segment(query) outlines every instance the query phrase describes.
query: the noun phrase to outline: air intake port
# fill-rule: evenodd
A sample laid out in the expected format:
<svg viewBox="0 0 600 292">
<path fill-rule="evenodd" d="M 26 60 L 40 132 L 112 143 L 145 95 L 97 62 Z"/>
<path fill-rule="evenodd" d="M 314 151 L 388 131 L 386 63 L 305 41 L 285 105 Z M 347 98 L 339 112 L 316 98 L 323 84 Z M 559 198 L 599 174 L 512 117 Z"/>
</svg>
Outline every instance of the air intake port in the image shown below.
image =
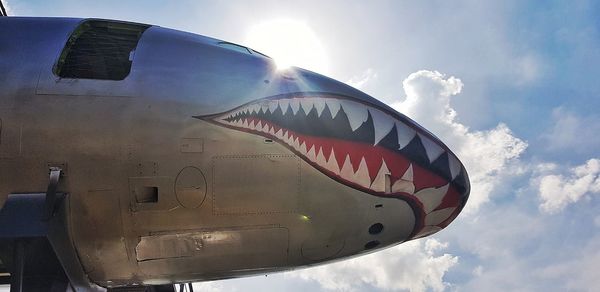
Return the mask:
<svg viewBox="0 0 600 292">
<path fill-rule="evenodd" d="M 381 233 L 384 227 L 383 224 L 379 223 L 374 223 L 376 224 L 371 225 L 368 230 L 369 234 L 374 235 Z"/>
</svg>

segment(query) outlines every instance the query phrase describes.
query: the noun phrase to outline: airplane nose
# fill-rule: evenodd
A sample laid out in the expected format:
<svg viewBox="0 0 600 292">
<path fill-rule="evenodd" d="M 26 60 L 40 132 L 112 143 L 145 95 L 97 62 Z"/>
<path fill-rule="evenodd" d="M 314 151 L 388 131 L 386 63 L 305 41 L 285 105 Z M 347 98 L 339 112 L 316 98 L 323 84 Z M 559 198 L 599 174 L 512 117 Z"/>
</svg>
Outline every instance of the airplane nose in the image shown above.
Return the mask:
<svg viewBox="0 0 600 292">
<path fill-rule="evenodd" d="M 444 228 L 454 220 L 464 207 L 468 199 L 470 191 L 470 184 L 467 172 L 456 156 L 450 151 L 435 137 L 420 137 L 420 142 L 428 160 L 422 159 L 414 158 L 411 165 L 412 169 L 413 183 L 415 188 L 414 197 L 416 199 L 418 212 L 417 217 L 421 217 L 416 226 L 413 238 L 420 238 L 437 232 Z M 443 154 L 430 155 L 435 151 L 439 152 L 443 150 Z M 412 157 L 419 157 L 414 152 L 419 150 L 413 150 Z M 413 142 L 417 144 L 419 141 Z"/>
<path fill-rule="evenodd" d="M 468 197 L 469 185 L 467 174 L 463 166 L 456 156 L 436 137 L 407 117 L 369 97 L 356 97 L 326 93 L 309 93 L 284 94 L 262 98 L 221 113 L 196 117 L 215 124 L 240 131 L 256 134 L 279 142 L 319 171 L 344 185 L 374 196 L 398 198 L 407 202 L 415 212 L 416 225 L 412 233 L 412 238 L 424 236 L 439 231 L 450 223 L 462 209 Z"/>
</svg>

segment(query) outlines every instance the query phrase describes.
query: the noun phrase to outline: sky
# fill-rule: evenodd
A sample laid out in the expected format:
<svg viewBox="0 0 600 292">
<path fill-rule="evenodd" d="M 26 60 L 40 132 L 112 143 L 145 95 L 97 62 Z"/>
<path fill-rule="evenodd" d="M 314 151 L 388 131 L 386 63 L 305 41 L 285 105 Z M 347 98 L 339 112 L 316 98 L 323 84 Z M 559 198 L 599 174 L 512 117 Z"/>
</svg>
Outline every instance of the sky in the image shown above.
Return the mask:
<svg viewBox="0 0 600 292">
<path fill-rule="evenodd" d="M 463 161 L 471 177 L 472 191 L 466 208 L 452 224 L 437 234 L 365 256 L 319 267 L 255 277 L 194 284 L 199 291 L 596 291 L 600 285 L 598 266 L 600 258 L 600 114 L 600 2 L 580 0 L 564 1 L 462 1 L 311 1 L 158 1 L 4 0 L 10 15 L 93 17 L 143 22 L 205 35 L 250 46 L 276 58 L 283 66 L 291 64 L 313 70 L 349 84 L 379 99 L 412 118 L 442 139 Z"/>
</svg>

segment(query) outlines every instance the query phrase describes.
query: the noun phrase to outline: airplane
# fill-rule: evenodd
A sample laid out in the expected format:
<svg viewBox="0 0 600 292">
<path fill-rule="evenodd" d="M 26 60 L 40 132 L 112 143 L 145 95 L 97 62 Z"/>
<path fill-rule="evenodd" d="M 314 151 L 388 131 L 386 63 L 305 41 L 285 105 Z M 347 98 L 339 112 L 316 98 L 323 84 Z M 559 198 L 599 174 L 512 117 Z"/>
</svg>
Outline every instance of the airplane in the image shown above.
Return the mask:
<svg viewBox="0 0 600 292">
<path fill-rule="evenodd" d="M 471 189 L 466 169 L 455 154 L 438 138 L 406 116 L 374 98 L 346 84 L 301 68 L 278 69 L 273 59 L 251 48 L 204 36 L 146 24 L 99 19 L 12 17 L 0 17 L 0 282 L 11 285 L 10 291 L 174 291 L 178 284 L 264 274 L 307 267 L 358 256 L 438 232 L 454 220 L 466 204 Z"/>
</svg>

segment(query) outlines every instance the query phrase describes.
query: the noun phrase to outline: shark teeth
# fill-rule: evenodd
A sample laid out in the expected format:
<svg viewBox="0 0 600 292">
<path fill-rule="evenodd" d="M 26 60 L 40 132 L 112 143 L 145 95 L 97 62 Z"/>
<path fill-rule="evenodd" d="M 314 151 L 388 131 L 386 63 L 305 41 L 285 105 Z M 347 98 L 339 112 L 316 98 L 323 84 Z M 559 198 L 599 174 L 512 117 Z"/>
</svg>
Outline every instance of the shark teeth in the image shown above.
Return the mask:
<svg viewBox="0 0 600 292">
<path fill-rule="evenodd" d="M 419 134 L 419 137 L 425 149 L 430 163 L 431 163 L 437 159 L 444 151 L 439 145 L 428 138 L 423 136 L 424 135 Z"/>
<path fill-rule="evenodd" d="M 396 122 L 395 124 L 397 132 L 398 141 L 399 147 L 399 149 L 406 147 L 415 136 L 416 135 L 416 131 L 412 128 L 403 123 L 399 122 Z"/>
<path fill-rule="evenodd" d="M 426 188 L 421 190 L 414 194 L 419 200 L 423 205 L 423 210 L 428 214 L 441 204 L 442 200 L 446 194 L 449 187 L 449 183 L 443 186 L 438 188 L 432 187 L 434 188 Z"/>
<path fill-rule="evenodd" d="M 283 113 L 286 113 L 288 109 L 290 101 L 289 99 L 279 99 L 281 100 L 277 100 L 278 104 L 281 109 Z"/>
<path fill-rule="evenodd" d="M 346 114 L 351 127 L 352 131 L 356 131 L 363 123 L 367 121 L 369 112 L 367 108 L 363 105 L 356 102 L 345 100 L 341 100 L 340 102 L 343 110 Z"/>
<path fill-rule="evenodd" d="M 338 99 L 332 99 L 328 98 L 324 100 L 329 109 L 331 114 L 332 118 L 335 118 L 341 107 L 340 103 Z"/>
<path fill-rule="evenodd" d="M 426 226 L 422 228 L 420 232 L 416 234 L 414 238 L 420 238 L 425 237 L 429 235 L 433 234 L 441 230 L 443 228 L 436 226 Z"/>
<path fill-rule="evenodd" d="M 334 149 L 331 149 L 330 157 L 329 157 L 325 166 L 326 169 L 337 175 L 340 175 L 340 171 L 341 171 L 336 160 L 335 152 Z"/>
<path fill-rule="evenodd" d="M 416 136 L 416 131 L 410 126 L 403 122 L 397 120 L 388 114 L 376 109 L 361 103 L 345 99 L 318 97 L 294 97 L 271 100 L 261 100 L 224 114 L 219 117 L 219 122 L 231 124 L 231 122 L 226 122 L 227 119 L 235 119 L 241 115 L 258 115 L 267 113 L 272 114 L 279 108 L 284 115 L 288 112 L 289 107 L 293 115 L 297 115 L 301 107 L 306 115 L 314 108 L 319 118 L 327 108 L 334 119 L 341 110 L 346 114 L 351 130 L 355 131 L 363 125 L 368 119 L 369 114 L 372 118 L 374 134 L 372 144 L 376 145 L 385 137 L 390 133 L 395 126 L 398 145 L 400 149 L 404 148 Z M 435 142 L 423 135 L 419 134 L 427 153 L 428 157 L 431 163 L 445 151 L 445 150 Z M 455 164 L 460 170 L 460 162 Z M 452 171 L 458 173 L 455 166 Z"/>
<path fill-rule="evenodd" d="M 391 193 L 391 186 L 390 177 L 391 173 L 389 169 L 386 164 L 384 159 L 382 159 L 382 163 L 377 175 L 373 181 L 370 187 L 373 190 L 378 192 Z"/>
<path fill-rule="evenodd" d="M 280 98 L 268 98 L 255 101 L 210 119 L 228 126 L 247 130 L 278 139 L 321 168 L 354 184 L 381 194 L 403 193 L 412 195 L 422 203 L 427 219 L 428 225 L 444 221 L 453 212 L 437 210 L 448 190 L 450 182 L 464 181 L 464 170 L 460 161 L 437 140 L 411 123 L 409 119 L 398 117 L 383 109 L 346 97 L 324 94 L 316 96 L 288 96 Z M 422 167 L 449 180 L 447 185 L 435 188 L 416 189 L 415 181 L 415 167 Z M 367 147 L 381 147 L 408 159 L 408 164 L 399 167 L 395 160 L 384 155 L 374 156 L 369 148 L 360 153 L 348 151 L 347 145 L 338 147 L 337 141 L 358 143 Z M 310 138 L 321 138 L 336 141 L 318 144 Z M 468 188 L 468 182 L 463 187 Z"/>
<path fill-rule="evenodd" d="M 391 188 L 392 193 L 393 192 L 403 192 L 411 194 L 414 194 L 415 190 L 415 186 L 413 182 L 413 171 L 412 164 L 411 164 L 401 178 L 394 183 Z"/>
<path fill-rule="evenodd" d="M 448 207 L 450 208 L 440 209 L 442 210 L 433 211 L 426 216 L 425 221 L 425 225 L 436 225 L 440 224 L 444 221 L 449 218 L 456 209 L 456 207 Z"/>
<path fill-rule="evenodd" d="M 455 156 L 451 155 L 448 156 L 449 163 L 449 167 L 452 179 L 456 178 L 459 173 L 461 169 L 461 165 L 457 158 Z"/>
<path fill-rule="evenodd" d="M 369 111 L 373 119 L 374 127 L 374 146 L 378 143 L 391 131 L 394 126 L 394 119 L 388 115 L 381 112 L 377 110 L 369 109 Z"/>
</svg>

